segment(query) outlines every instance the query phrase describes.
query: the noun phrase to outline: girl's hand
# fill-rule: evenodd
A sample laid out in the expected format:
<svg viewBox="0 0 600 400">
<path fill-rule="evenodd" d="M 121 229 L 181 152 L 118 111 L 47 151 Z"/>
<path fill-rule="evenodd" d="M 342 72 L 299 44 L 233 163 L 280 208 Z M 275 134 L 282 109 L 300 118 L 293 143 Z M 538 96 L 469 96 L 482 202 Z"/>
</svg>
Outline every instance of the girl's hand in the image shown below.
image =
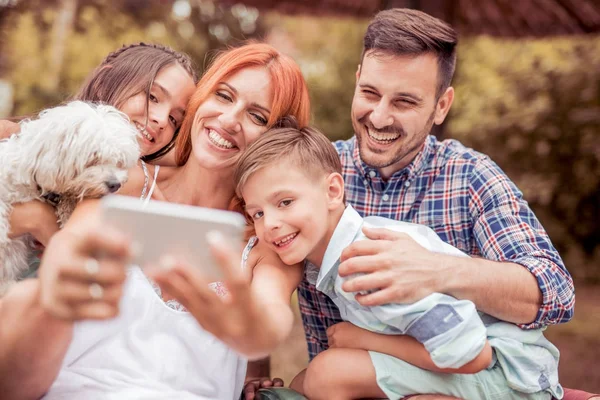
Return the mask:
<svg viewBox="0 0 600 400">
<path fill-rule="evenodd" d="M 49 204 L 36 200 L 31 201 L 14 205 L 10 215 L 10 225 L 9 238 L 13 238 L 30 233 L 40 243 L 45 247 L 51 238 L 59 229 L 54 208 Z"/>
<path fill-rule="evenodd" d="M 47 245 L 39 270 L 40 288 L 40 301 L 44 309 L 56 317 L 72 320 L 89 319 L 106 319 L 117 315 L 126 275 L 126 268 L 131 257 L 130 241 L 119 232 L 104 226 L 93 225 L 82 228 L 75 233 L 67 229 L 62 230 L 55 234 Z"/>
</svg>

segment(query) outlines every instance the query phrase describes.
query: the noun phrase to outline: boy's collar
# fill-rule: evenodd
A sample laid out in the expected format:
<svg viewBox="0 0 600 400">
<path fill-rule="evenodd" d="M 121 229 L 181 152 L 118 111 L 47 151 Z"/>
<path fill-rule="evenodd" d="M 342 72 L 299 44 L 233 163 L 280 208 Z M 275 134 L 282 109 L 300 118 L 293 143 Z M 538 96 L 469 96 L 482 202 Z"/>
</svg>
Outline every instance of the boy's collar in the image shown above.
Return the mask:
<svg viewBox="0 0 600 400">
<path fill-rule="evenodd" d="M 319 285 L 326 281 L 326 277 L 335 272 L 337 275 L 337 268 L 334 268 L 339 262 L 342 251 L 354 241 L 356 237 L 361 231 L 363 220 L 361 216 L 356 212 L 352 206 L 348 205 L 336 227 L 326 249 L 316 282 L 317 289 L 319 289 Z"/>
</svg>

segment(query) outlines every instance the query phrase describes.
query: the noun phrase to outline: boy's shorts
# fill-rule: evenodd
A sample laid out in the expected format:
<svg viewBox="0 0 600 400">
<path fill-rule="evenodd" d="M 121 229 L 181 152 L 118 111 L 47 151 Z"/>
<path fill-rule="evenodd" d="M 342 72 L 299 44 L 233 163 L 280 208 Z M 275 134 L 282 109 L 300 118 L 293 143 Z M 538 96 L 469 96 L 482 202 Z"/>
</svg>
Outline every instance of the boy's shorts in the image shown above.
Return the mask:
<svg viewBox="0 0 600 400">
<path fill-rule="evenodd" d="M 551 399 L 551 394 L 547 392 L 527 393 L 518 392 L 510 388 L 500 366 L 496 363 L 491 369 L 487 369 L 475 374 L 453 374 L 437 373 L 419 368 L 389 355 L 376 352 L 369 351 L 372 362 L 376 372 L 377 384 L 389 399 L 400 399 L 410 395 L 419 394 L 442 394 L 470 400 L 475 399 L 507 400 L 518 399 L 547 400 Z"/>
</svg>

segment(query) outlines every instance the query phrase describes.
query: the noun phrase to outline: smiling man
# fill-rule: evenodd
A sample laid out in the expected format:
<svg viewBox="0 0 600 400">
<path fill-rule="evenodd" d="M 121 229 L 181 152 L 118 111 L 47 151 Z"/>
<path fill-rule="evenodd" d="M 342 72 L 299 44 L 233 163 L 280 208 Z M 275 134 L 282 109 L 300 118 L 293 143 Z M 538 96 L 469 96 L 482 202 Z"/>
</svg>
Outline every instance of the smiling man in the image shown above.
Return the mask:
<svg viewBox="0 0 600 400">
<path fill-rule="evenodd" d="M 411 303 L 437 292 L 473 301 L 478 309 L 499 319 L 515 323 L 526 330 L 568 321 L 573 314 L 574 294 L 572 279 L 545 231 L 514 184 L 499 167 L 486 156 L 462 145 L 456 140 L 439 141 L 430 134 L 433 124 L 442 124 L 454 100 L 454 89 L 450 86 L 456 63 L 456 33 L 449 25 L 422 12 L 406 9 L 393 9 L 380 12 L 370 24 L 365 35 L 362 60 L 358 70 L 351 115 L 355 134 L 351 139 L 334 143 L 342 161 L 347 200 L 362 216 L 380 216 L 429 226 L 447 243 L 472 256 L 468 259 L 431 253 L 404 236 L 385 230 L 364 230 L 368 238 L 380 240 L 356 242 L 344 250 L 339 270 L 340 276 L 351 276 L 343 286 L 345 291 L 369 294 L 356 294 L 360 303 L 367 306 L 389 303 Z M 300 305 L 311 359 L 328 347 L 327 328 L 342 321 L 334 304 L 314 287 L 315 273 L 308 268 L 299 290 Z"/>
</svg>

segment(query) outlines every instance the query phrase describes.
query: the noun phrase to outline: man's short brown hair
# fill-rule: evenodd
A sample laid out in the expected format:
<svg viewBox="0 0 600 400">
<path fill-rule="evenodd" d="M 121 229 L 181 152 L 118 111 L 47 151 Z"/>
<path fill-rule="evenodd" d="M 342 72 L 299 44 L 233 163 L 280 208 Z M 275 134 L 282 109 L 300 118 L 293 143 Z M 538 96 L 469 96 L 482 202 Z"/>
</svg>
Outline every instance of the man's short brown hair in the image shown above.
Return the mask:
<svg viewBox="0 0 600 400">
<path fill-rule="evenodd" d="M 438 98 L 450 85 L 455 70 L 456 56 L 457 35 L 453 28 L 445 22 L 421 11 L 410 9 L 396 8 L 379 12 L 369 25 L 364 37 L 362 59 L 368 52 L 376 56 L 381 54 L 402 55 L 419 55 L 431 52 L 437 56 L 439 73 L 438 80 L 437 96 Z"/>
<path fill-rule="evenodd" d="M 273 128 L 263 134 L 253 143 L 249 146 L 239 160 L 234 175 L 234 182 L 237 196 L 241 198 L 244 185 L 253 174 L 266 167 L 275 164 L 289 162 L 311 175 L 316 176 L 342 172 L 340 159 L 333 145 L 327 137 L 317 129 L 310 127 L 299 128 L 294 118 L 285 118 Z"/>
</svg>

